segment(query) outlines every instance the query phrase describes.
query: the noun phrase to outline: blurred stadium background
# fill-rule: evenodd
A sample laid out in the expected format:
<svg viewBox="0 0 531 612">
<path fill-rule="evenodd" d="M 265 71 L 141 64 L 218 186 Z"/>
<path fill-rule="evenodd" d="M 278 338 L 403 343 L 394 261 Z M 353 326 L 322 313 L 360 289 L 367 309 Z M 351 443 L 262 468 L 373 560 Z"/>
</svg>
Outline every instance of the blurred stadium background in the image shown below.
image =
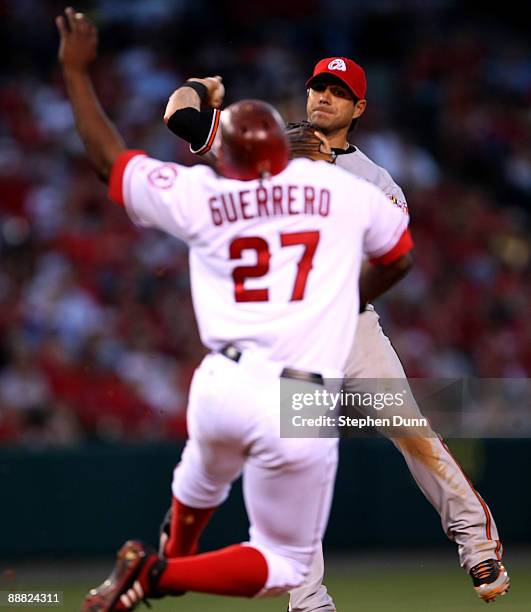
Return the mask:
<svg viewBox="0 0 531 612">
<path fill-rule="evenodd" d="M 531 162 L 531 30 L 523 2 L 495 4 L 452 0 L 303 0 L 256 2 L 194 0 L 80 0 L 74 8 L 88 12 L 100 28 L 100 57 L 92 72 L 103 103 L 133 148 L 146 148 L 152 155 L 189 164 L 197 161 L 160 121 L 168 95 L 189 76 L 223 75 L 229 101 L 253 96 L 274 102 L 287 121 L 304 117 L 306 79 L 317 59 L 335 54 L 354 57 L 368 73 L 368 108 L 353 137 L 362 150 L 389 170 L 408 196 L 416 245 L 416 267 L 409 277 L 377 307 L 410 377 L 529 377 L 531 370 L 530 266 Z M 186 251 L 181 243 L 155 232 L 137 232 L 121 209 L 112 205 L 84 159 L 56 62 L 57 39 L 53 19 L 65 6 L 53 0 L 0 0 L 0 471 L 0 589 L 38 584 L 66 591 L 66 609 L 75 610 L 86 587 L 105 576 L 114 549 L 128 536 L 156 537 L 156 526 L 168 503 L 170 474 L 184 441 L 187 387 L 194 367 L 204 352 L 197 337 L 189 294 Z M 401 459 L 385 440 L 353 440 L 344 442 L 336 499 L 326 543 L 331 557 L 329 581 L 341 610 L 473 610 L 480 605 L 454 560 L 452 545 L 444 540 L 436 515 L 415 487 Z M 494 511 L 508 551 L 507 560 L 515 578 L 510 596 L 498 604 L 501 610 L 531 610 L 530 557 L 525 551 L 531 540 L 530 442 L 524 439 L 458 441 L 452 446 Z M 245 538 L 246 521 L 237 489 L 205 536 L 206 548 Z M 284 602 L 246 603 L 189 597 L 177 603 L 185 610 L 281 610 Z M 173 610 L 172 604 L 156 604 L 156 610 Z"/>
</svg>

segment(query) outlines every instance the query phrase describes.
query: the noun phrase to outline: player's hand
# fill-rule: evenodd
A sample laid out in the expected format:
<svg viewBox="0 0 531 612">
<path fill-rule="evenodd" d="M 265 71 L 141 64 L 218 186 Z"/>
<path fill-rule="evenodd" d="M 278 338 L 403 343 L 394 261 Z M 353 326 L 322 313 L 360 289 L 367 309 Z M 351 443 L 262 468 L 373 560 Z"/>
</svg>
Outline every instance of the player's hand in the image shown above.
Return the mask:
<svg viewBox="0 0 531 612">
<path fill-rule="evenodd" d="M 222 77 L 218 75 L 213 77 L 199 78 L 190 78 L 189 81 L 195 81 L 204 85 L 207 89 L 208 94 L 204 101 L 204 105 L 210 108 L 218 109 L 221 107 L 225 93 L 225 88 L 222 82 Z"/>
<path fill-rule="evenodd" d="M 59 60 L 65 70 L 80 71 L 85 71 L 91 62 L 96 58 L 97 54 L 98 35 L 96 27 L 92 24 L 84 14 L 75 11 L 72 7 L 65 8 L 65 16 L 58 16 L 55 21 L 60 35 L 60 45 L 58 55 Z"/>
<path fill-rule="evenodd" d="M 315 130 L 314 133 L 317 139 L 321 141 L 321 144 L 319 148 L 320 152 L 328 156 L 333 156 L 333 151 L 326 136 L 319 130 Z"/>
</svg>

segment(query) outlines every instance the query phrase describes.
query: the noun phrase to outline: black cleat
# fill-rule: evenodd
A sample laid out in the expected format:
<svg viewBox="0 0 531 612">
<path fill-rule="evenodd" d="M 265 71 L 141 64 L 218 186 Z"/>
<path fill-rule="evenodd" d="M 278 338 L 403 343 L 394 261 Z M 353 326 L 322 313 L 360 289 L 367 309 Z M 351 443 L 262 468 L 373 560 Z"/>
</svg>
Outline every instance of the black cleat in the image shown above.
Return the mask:
<svg viewBox="0 0 531 612">
<path fill-rule="evenodd" d="M 505 595 L 509 589 L 510 585 L 510 580 L 507 571 L 500 561 L 493 559 L 488 559 L 476 565 L 469 571 L 473 582 L 474 588 L 479 597 L 487 603 L 493 601 L 499 596 Z"/>
<path fill-rule="evenodd" d="M 155 585 L 166 564 L 165 561 L 161 560 L 151 548 L 146 546 L 142 542 L 130 540 L 126 542 L 118 552 L 114 569 L 108 578 L 99 586 L 91 590 L 83 602 L 81 612 L 114 612 L 132 610 L 148 597 L 159 597 L 163 596 L 156 591 Z"/>
</svg>

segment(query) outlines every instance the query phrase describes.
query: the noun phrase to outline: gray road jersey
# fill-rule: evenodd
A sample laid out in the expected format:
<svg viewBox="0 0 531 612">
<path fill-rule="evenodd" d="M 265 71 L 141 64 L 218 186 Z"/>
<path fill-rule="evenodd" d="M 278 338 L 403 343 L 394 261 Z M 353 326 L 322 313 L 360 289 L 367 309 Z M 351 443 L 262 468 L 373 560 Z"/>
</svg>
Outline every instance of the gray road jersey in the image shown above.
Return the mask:
<svg viewBox="0 0 531 612">
<path fill-rule="evenodd" d="M 365 179 L 378 187 L 400 207 L 407 211 L 407 204 L 405 196 L 402 190 L 394 181 L 389 173 L 383 168 L 375 163 L 356 147 L 355 152 L 338 155 L 336 161 L 336 165 L 355 175 Z"/>
</svg>

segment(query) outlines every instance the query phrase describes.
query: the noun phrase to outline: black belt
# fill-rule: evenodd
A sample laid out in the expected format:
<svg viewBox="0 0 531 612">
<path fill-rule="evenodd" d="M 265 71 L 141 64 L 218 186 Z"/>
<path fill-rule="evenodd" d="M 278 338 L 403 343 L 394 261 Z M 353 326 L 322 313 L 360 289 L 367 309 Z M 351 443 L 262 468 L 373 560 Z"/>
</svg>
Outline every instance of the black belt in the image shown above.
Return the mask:
<svg viewBox="0 0 531 612">
<path fill-rule="evenodd" d="M 299 370 L 291 367 L 285 367 L 281 372 L 280 377 L 290 379 L 314 383 L 322 385 L 325 383 L 321 374 Z M 242 355 L 242 352 L 232 345 L 227 345 L 220 350 L 221 354 L 232 361 L 239 362 Z"/>
</svg>

